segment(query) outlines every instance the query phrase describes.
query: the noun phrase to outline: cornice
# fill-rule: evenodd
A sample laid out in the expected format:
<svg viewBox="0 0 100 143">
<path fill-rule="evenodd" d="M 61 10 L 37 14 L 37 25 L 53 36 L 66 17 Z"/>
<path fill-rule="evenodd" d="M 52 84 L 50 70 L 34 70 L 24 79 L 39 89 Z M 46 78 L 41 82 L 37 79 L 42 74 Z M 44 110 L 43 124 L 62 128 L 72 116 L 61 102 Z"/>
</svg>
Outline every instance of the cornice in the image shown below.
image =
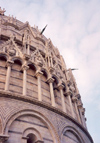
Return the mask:
<svg viewBox="0 0 100 143">
<path fill-rule="evenodd" d="M 22 95 L 21 97 L 21 94 L 18 94 L 7 91 L 0 90 L 0 97 L 10 98 L 13 99 L 19 100 L 25 102 L 26 102 L 40 106 L 47 109 L 60 115 L 61 116 L 62 116 L 68 119 L 78 126 L 79 128 L 80 126 L 80 128 L 88 137 L 91 141 L 91 143 L 93 143 L 93 141 L 88 131 L 78 122 L 73 118 L 59 109 L 48 104 L 34 99 L 30 97 L 24 96 Z"/>
</svg>

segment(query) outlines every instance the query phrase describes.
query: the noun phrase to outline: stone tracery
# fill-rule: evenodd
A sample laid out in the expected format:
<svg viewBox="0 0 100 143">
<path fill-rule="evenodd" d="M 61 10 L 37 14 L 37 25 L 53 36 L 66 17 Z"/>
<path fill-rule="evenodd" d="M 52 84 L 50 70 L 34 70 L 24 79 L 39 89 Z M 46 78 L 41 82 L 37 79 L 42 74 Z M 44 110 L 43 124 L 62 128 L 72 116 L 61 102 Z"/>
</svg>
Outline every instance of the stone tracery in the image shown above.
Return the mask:
<svg viewBox="0 0 100 143">
<path fill-rule="evenodd" d="M 30 62 L 34 64 L 35 63 L 38 70 L 40 70 L 35 72 L 38 73 L 42 71 L 42 68 L 44 68 L 48 71 L 48 75 L 51 76 L 48 81 L 50 85 L 50 91 L 52 96 L 51 100 L 54 100 L 52 101 L 51 101 L 53 106 L 55 106 L 55 97 L 53 89 L 53 83 L 52 85 L 54 79 L 52 77 L 55 75 L 57 76 L 59 81 L 61 82 L 61 86 L 63 87 L 63 81 L 65 81 L 65 76 L 66 76 L 63 70 L 65 69 L 64 65 L 63 67 L 61 66 L 66 64 L 64 63 L 63 59 L 61 64 L 60 58 L 59 60 L 60 56 L 59 54 L 59 58 L 57 58 L 55 52 L 56 48 L 53 45 L 50 39 L 46 41 L 45 49 L 46 49 L 44 54 L 45 56 L 43 57 L 40 52 L 39 47 L 35 47 L 35 49 L 32 53 L 31 51 L 30 53 L 32 44 L 31 40 L 32 38 L 31 32 L 27 26 L 26 24 L 26 30 L 24 26 L 24 32 L 21 40 L 22 44 L 22 46 L 18 46 L 17 41 L 16 43 L 14 37 L 14 33 L 13 36 L 10 36 L 10 39 L 4 43 L 4 44 L 0 46 L 1 48 L 1 53 L 2 51 L 6 53 L 7 53 L 9 61 L 10 59 L 11 61 L 12 57 L 18 57 L 22 59 L 23 63 L 22 67 L 23 71 L 23 95 L 27 95 L 26 87 L 27 85 L 27 78 L 26 78 L 28 66 L 27 63 Z M 74 84 L 73 77 L 71 72 L 69 72 L 69 78 L 72 83 L 70 84 L 69 88 L 72 93 L 72 94 L 76 92 Z M 41 85 L 38 89 L 40 99 L 38 100 L 42 101 L 42 93 L 40 92 L 41 88 Z M 6 84 L 10 83 L 7 81 L 10 80 L 10 71 L 8 70 L 9 72 L 7 76 Z M 40 82 L 40 76 L 37 76 L 38 80 L 38 85 Z M 10 85 L 6 85 L 5 90 L 8 90 L 8 86 Z M 64 95 L 61 90 L 61 99 Z M 64 112 L 66 112 L 66 108 L 64 107 L 63 108 Z M 62 105 L 65 106 L 65 102 L 63 101 Z M 22 47 L 24 51 L 23 52 L 19 49 L 22 49 Z M 67 88 L 67 83 L 65 86 L 66 90 Z M 51 84 L 51 79 L 52 79 L 52 83 Z M 30 57 L 28 56 L 26 55 L 30 55 Z M 10 62 L 13 63 L 13 61 Z M 60 84 L 59 82 L 58 85 Z M 60 92 L 61 88 L 59 91 Z M 21 29 L 20 27 L 19 29 Z M 31 53 L 31 55 L 29 54 Z M 40 75 L 39 73 L 38 75 Z M 17 36 L 16 37 L 17 39 Z M 49 69 L 51 70 L 48 70 Z"/>
<path fill-rule="evenodd" d="M 18 99 L 27 102 L 31 100 L 32 102 L 36 100 L 36 102 L 40 107 L 42 104 L 49 109 L 48 111 L 52 109 L 53 112 L 58 112 L 62 115 L 74 122 L 83 128 L 86 128 L 84 113 L 85 112 L 76 83 L 73 75 L 71 69 L 67 69 L 64 61 L 57 48 L 53 45 L 51 40 L 46 38 L 44 35 L 40 35 L 39 31 L 37 27 L 32 28 L 27 21 L 25 24 L 15 19 L 17 18 L 4 16 L 4 9 L 3 12 L 0 8 L 0 23 L 1 31 L 0 35 L 1 39 L 0 44 L 0 81 L 0 92 L 3 96 L 2 91 L 7 97 L 13 95 L 14 100 L 18 94 Z M 51 136 L 48 140 L 50 143 L 50 140 L 55 143 L 61 142 L 54 140 L 56 139 L 51 140 Z M 37 140 L 37 143 L 44 143 L 42 138 L 42 140 Z M 56 115 L 57 120 L 56 122 L 58 123 L 60 119 L 57 118 L 58 115 Z M 8 139 L 8 135 L 3 138 Z M 4 140 L 0 142 L 6 142 Z"/>
</svg>

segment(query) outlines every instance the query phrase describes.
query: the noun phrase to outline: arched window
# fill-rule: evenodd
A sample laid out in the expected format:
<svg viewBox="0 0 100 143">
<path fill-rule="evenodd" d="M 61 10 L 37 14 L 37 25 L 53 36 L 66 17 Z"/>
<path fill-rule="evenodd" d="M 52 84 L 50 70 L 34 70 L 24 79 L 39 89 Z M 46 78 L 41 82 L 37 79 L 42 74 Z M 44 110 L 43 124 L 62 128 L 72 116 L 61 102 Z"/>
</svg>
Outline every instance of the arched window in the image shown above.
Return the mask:
<svg viewBox="0 0 100 143">
<path fill-rule="evenodd" d="M 36 139 L 36 136 L 33 134 L 31 133 L 27 135 L 28 139 L 27 138 L 27 143 L 35 143 Z"/>
</svg>

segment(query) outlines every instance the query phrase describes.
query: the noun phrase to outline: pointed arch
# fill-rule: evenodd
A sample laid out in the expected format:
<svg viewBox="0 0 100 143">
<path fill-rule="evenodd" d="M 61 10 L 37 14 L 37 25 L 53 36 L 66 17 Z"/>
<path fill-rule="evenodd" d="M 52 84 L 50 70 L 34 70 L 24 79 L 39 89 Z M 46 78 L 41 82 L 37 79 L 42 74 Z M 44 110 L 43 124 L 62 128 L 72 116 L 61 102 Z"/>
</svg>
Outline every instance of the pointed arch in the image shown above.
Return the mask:
<svg viewBox="0 0 100 143">
<path fill-rule="evenodd" d="M 57 75 L 53 74 L 52 75 L 52 79 L 53 77 L 57 85 L 59 82 L 59 77 Z"/>
<path fill-rule="evenodd" d="M 43 57 L 39 49 L 38 48 L 31 54 L 31 58 L 33 62 L 39 63 L 45 67 L 46 65 L 45 59 Z"/>
<path fill-rule="evenodd" d="M 63 90 L 65 93 L 67 89 L 66 85 L 64 81 L 62 81 L 62 85 L 64 86 Z"/>
<path fill-rule="evenodd" d="M 37 69 L 36 65 L 31 62 L 28 62 L 27 64 L 29 67 L 30 68 L 34 70 L 35 72 Z"/>
<path fill-rule="evenodd" d="M 44 68 L 42 66 L 41 70 L 46 78 L 48 79 L 48 71 Z"/>
<path fill-rule="evenodd" d="M 23 25 L 24 26 L 19 27 L 19 30 L 22 30 L 26 28 L 29 30 L 32 35 L 34 39 L 39 40 L 45 45 L 45 41 L 42 37 L 42 35 L 41 37 L 39 31 L 37 31 L 37 33 L 34 32 L 32 28 L 29 24 L 28 22 Z"/>
<path fill-rule="evenodd" d="M 8 55 L 6 53 L 2 52 L 0 52 L 0 57 L 6 60 L 7 62 L 8 58 Z"/>
<path fill-rule="evenodd" d="M 20 50 L 18 46 L 15 42 L 14 40 L 14 36 L 13 34 L 11 38 L 10 36 L 10 39 L 3 44 L 2 45 L 2 51 L 7 53 L 8 55 L 13 56 L 17 55 L 21 57 L 23 56 L 23 54 L 21 50 Z"/>
<path fill-rule="evenodd" d="M 11 61 L 16 62 L 14 61 L 18 61 L 21 66 L 23 63 L 23 61 L 21 57 L 18 56 L 16 57 L 11 58 Z"/>
</svg>

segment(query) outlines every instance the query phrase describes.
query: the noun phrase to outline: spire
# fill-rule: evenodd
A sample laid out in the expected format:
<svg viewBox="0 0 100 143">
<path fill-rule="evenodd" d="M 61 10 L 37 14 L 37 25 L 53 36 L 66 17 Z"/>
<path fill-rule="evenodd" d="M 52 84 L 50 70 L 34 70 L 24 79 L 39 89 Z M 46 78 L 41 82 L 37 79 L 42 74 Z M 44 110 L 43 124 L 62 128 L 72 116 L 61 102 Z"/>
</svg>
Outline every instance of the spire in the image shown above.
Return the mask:
<svg viewBox="0 0 100 143">
<path fill-rule="evenodd" d="M 0 15 L 4 15 L 5 9 L 3 7 L 3 11 L 0 6 Z"/>
</svg>

